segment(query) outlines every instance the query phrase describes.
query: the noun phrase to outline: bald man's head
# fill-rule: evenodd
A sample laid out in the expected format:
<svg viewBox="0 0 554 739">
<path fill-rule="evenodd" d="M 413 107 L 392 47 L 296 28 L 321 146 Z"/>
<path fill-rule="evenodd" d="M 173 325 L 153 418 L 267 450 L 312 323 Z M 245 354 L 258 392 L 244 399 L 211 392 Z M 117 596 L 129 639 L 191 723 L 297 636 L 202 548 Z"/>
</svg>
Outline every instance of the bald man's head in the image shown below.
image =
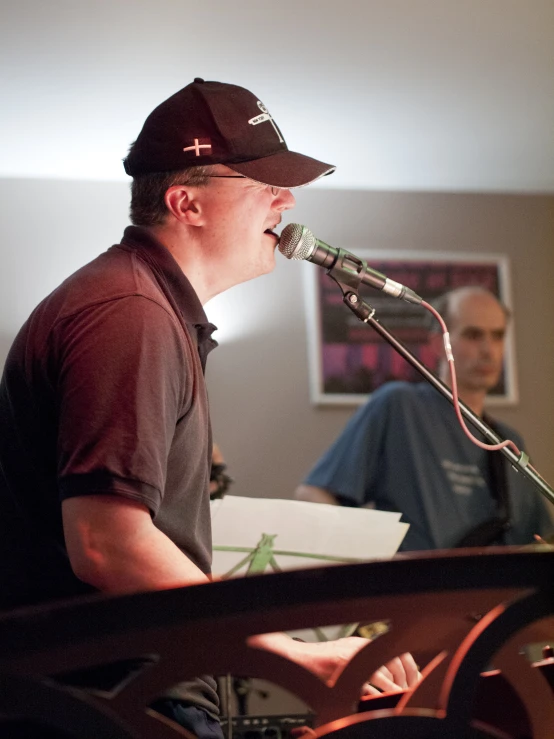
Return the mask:
<svg viewBox="0 0 554 739">
<path fill-rule="evenodd" d="M 445 320 L 449 331 L 460 392 L 488 392 L 497 384 L 502 371 L 504 354 L 506 330 L 509 312 L 491 292 L 483 288 L 470 286 L 459 288 L 446 294 L 434 304 Z"/>
<path fill-rule="evenodd" d="M 481 299 L 496 303 L 500 307 L 504 314 L 507 322 L 511 315 L 509 309 L 488 289 L 478 286 L 464 286 L 447 292 L 432 301 L 433 305 L 443 318 L 449 330 L 453 324 L 465 301 L 473 302 L 474 299 Z M 433 318 L 432 330 L 440 330 L 439 324 Z"/>
</svg>

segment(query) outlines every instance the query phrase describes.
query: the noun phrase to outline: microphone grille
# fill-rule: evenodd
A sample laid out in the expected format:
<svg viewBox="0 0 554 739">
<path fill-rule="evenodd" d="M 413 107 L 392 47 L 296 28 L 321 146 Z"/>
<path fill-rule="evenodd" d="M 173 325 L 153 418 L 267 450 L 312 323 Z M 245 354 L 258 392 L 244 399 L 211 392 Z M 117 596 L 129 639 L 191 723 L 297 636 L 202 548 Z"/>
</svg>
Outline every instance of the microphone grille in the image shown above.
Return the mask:
<svg viewBox="0 0 554 739">
<path fill-rule="evenodd" d="M 312 253 L 316 243 L 316 240 L 312 232 L 304 226 L 292 223 L 286 226 L 283 230 L 281 234 L 278 246 L 279 250 L 286 258 L 300 260 L 307 259 Z"/>
</svg>

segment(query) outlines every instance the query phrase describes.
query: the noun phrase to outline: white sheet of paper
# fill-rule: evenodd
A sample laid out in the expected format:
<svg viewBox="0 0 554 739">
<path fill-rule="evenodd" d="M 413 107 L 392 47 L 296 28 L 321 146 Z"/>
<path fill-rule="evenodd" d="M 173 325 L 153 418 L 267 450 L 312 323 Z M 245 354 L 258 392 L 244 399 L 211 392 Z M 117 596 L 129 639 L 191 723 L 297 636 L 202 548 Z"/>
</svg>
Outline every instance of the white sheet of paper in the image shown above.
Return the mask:
<svg viewBox="0 0 554 739">
<path fill-rule="evenodd" d="M 273 537 L 271 548 L 273 554 L 263 571 L 286 570 L 328 565 L 336 563 L 390 558 L 395 554 L 408 528 L 408 524 L 400 523 L 400 513 L 309 503 L 294 500 L 250 498 L 229 495 L 212 502 L 212 534 L 214 551 L 213 568 L 214 575 L 225 576 L 242 561 L 246 560 L 233 576 L 246 575 L 264 534 Z M 219 547 L 237 548 L 241 551 L 221 551 Z"/>
</svg>

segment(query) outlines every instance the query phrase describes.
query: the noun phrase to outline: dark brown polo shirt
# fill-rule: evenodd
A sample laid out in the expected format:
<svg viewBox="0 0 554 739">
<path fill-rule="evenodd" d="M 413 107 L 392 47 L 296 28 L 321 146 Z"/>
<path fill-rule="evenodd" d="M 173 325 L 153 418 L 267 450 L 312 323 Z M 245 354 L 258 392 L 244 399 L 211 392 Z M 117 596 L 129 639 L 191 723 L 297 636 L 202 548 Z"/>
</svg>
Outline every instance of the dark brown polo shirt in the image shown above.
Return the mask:
<svg viewBox="0 0 554 739">
<path fill-rule="evenodd" d="M 4 608 L 56 599 L 92 591 L 73 575 L 65 550 L 61 518 L 61 500 L 75 496 L 112 493 L 143 502 L 150 510 L 155 524 L 206 574 L 211 570 L 211 535 L 208 485 L 212 445 L 206 389 L 203 375 L 207 353 L 216 345 L 210 336 L 215 327 L 209 324 L 197 296 L 170 253 L 143 228 L 128 227 L 121 242 L 69 277 L 35 309 L 17 336 L 8 357 L 0 387 L 0 554 L 2 565 L 0 604 Z"/>
</svg>

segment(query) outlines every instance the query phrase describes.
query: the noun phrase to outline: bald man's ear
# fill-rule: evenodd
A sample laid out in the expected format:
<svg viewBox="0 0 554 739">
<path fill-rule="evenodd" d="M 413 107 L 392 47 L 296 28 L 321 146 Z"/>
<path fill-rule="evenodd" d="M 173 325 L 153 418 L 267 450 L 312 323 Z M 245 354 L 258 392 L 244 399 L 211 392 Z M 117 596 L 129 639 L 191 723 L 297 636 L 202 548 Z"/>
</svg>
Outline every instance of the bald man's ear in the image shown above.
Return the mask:
<svg viewBox="0 0 554 739">
<path fill-rule="evenodd" d="M 200 200 L 198 197 L 199 189 L 196 187 L 190 187 L 186 185 L 176 185 L 169 188 L 165 193 L 164 200 L 167 210 L 178 220 L 185 225 L 196 226 L 200 226 L 204 224 L 203 211 Z"/>
</svg>

